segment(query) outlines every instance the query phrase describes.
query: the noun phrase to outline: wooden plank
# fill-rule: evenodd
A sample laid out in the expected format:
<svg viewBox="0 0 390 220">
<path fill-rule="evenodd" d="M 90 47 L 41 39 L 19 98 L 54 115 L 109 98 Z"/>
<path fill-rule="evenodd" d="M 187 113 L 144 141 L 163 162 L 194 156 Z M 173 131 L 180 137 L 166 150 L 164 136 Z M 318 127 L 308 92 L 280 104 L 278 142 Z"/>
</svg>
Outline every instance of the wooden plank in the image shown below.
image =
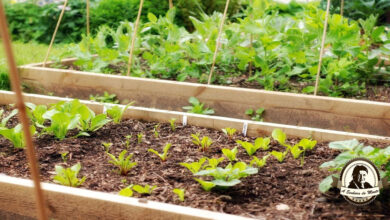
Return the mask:
<svg viewBox="0 0 390 220">
<path fill-rule="evenodd" d="M 76 188 L 71 188 L 59 185 L 48 183 L 43 183 L 42 186 L 50 212 L 49 217 L 56 219 L 70 219 L 74 220 L 97 219 L 114 219 L 118 220 L 125 219 L 155 219 L 178 220 L 186 219 L 191 220 L 222 219 L 220 220 L 246 220 L 247 218 L 204 210 L 163 203 L 134 198 L 128 198 L 112 194 Z M 33 186 L 31 180 L 24 179 L 0 175 L 0 217 L 2 212 L 7 214 L 15 219 L 27 219 L 36 218 L 35 206 L 35 202 L 33 194 Z"/>
<path fill-rule="evenodd" d="M 191 125 L 200 126 L 219 130 L 223 128 L 230 127 L 235 128 L 241 131 L 245 123 L 249 124 L 247 134 L 255 137 L 260 136 L 271 135 L 274 128 L 279 128 L 285 131 L 289 137 L 297 137 L 304 138 L 309 136 L 319 141 L 330 141 L 345 140 L 355 138 L 359 140 L 366 139 L 378 142 L 386 143 L 390 143 L 390 137 L 379 136 L 330 130 L 297 126 L 263 122 L 256 122 L 248 120 L 237 119 L 217 116 L 211 116 L 185 113 L 181 112 L 155 109 L 140 107 L 130 107 L 123 115 L 124 118 L 129 118 L 150 121 L 156 121 L 166 123 L 172 118 L 176 118 L 178 123 L 182 123 L 183 119 L 183 115 L 187 117 L 187 123 Z M 30 94 L 25 94 L 24 98 L 26 102 L 31 102 L 37 104 L 51 104 L 60 101 L 72 100 L 68 98 Z M 12 92 L 0 91 L 0 104 L 10 104 L 14 103 L 14 96 Z M 104 105 L 96 102 L 86 101 L 82 100 L 81 102 L 85 104 L 97 113 L 103 112 Z"/>
<path fill-rule="evenodd" d="M 386 136 L 390 133 L 390 103 L 326 97 L 251 89 L 237 88 L 222 86 L 210 86 L 202 84 L 130 77 L 65 70 L 31 66 L 20 68 L 21 77 L 24 83 L 31 91 L 43 94 L 53 92 L 59 95 L 88 99 L 90 94 L 101 94 L 105 91 L 116 94 L 120 100 L 135 100 L 137 106 L 142 106 L 170 110 L 181 111 L 183 106 L 188 105 L 188 97 L 195 96 L 203 102 L 215 109 L 218 115 L 236 118 L 248 118 L 244 113 L 246 109 L 262 107 L 266 109 L 264 117 L 264 121 L 276 123 L 352 132 Z"/>
</svg>

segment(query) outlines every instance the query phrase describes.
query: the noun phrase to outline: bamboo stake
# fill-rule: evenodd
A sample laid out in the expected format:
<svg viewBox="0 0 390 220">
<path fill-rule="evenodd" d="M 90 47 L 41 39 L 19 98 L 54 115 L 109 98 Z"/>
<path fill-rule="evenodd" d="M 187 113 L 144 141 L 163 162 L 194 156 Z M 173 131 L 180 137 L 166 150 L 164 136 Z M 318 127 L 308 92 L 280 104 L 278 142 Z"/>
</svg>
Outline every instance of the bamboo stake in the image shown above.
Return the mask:
<svg viewBox="0 0 390 220">
<path fill-rule="evenodd" d="M 222 31 L 227 12 L 230 0 L 227 0 L 226 3 L 222 19 L 219 27 L 219 31 L 218 33 L 216 46 L 213 58 L 213 62 L 211 67 L 208 80 L 208 84 L 210 84 L 211 80 L 215 65 L 217 54 L 220 44 L 220 40 L 222 33 Z"/>
<path fill-rule="evenodd" d="M 132 37 L 131 42 L 131 47 L 130 52 L 128 65 L 127 76 L 129 76 L 131 71 L 132 64 L 132 60 L 134 49 L 135 41 L 139 24 L 140 19 L 143 5 L 144 0 L 140 0 L 140 4 L 138 13 L 136 21 L 134 28 Z"/>
<path fill-rule="evenodd" d="M 6 18 L 4 11 L 2 0 L 0 0 L 0 32 L 3 39 L 4 48 L 6 54 L 9 67 L 12 88 L 15 93 L 16 99 L 16 105 L 19 111 L 18 115 L 19 119 L 22 124 L 23 128 L 23 133 L 25 138 L 25 142 L 27 146 L 26 152 L 30 167 L 30 171 L 33 179 L 37 210 L 38 218 L 41 220 L 48 220 L 47 216 L 45 202 L 43 192 L 41 188 L 40 181 L 40 176 L 38 167 L 35 155 L 36 155 L 29 126 L 29 121 L 27 117 L 26 111 L 26 107 L 24 103 L 21 89 L 19 75 L 18 75 L 16 63 L 14 58 L 9 35 Z"/>
<path fill-rule="evenodd" d="M 341 0 L 340 11 L 340 15 L 343 16 L 344 6 L 344 0 Z"/>
<path fill-rule="evenodd" d="M 169 0 L 169 9 L 173 8 L 173 0 Z"/>
<path fill-rule="evenodd" d="M 90 6 L 90 0 L 86 0 L 86 26 L 87 30 L 86 30 L 88 38 L 90 34 L 90 21 L 89 17 L 90 15 L 89 16 Z"/>
<path fill-rule="evenodd" d="M 54 33 L 53 33 L 51 41 L 46 55 L 43 63 L 43 67 L 47 66 L 46 65 L 47 60 L 48 58 L 53 44 L 59 27 L 64 13 L 65 11 L 65 10 L 68 0 L 65 0 L 63 7 L 58 20 L 56 26 Z"/>
<path fill-rule="evenodd" d="M 314 94 L 315 96 L 317 95 L 318 87 L 319 80 L 320 76 L 322 61 L 323 57 L 323 53 L 325 44 L 326 36 L 328 21 L 330 5 L 331 0 L 328 0 L 327 3 L 326 15 L 325 16 L 324 27 L 323 32 L 321 45 L 320 52 L 319 61 L 318 66 L 316 79 L 315 86 Z"/>
</svg>

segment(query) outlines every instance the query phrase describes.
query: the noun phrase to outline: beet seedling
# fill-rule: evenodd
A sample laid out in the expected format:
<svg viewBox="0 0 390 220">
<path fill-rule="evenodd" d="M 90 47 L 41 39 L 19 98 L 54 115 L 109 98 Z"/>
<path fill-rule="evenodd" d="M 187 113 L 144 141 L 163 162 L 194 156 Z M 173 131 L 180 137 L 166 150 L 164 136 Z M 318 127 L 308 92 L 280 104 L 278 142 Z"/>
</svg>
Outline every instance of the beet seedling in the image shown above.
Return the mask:
<svg viewBox="0 0 390 220">
<path fill-rule="evenodd" d="M 190 97 L 188 101 L 193 106 L 185 106 L 182 108 L 188 111 L 186 112 L 200 114 L 210 115 L 215 113 L 215 111 L 213 109 L 209 108 L 204 108 L 204 104 L 200 102 L 197 98 L 193 97 Z"/>
<path fill-rule="evenodd" d="M 169 143 L 167 143 L 163 149 L 163 153 L 161 154 L 155 150 L 153 149 L 148 149 L 148 151 L 153 153 L 160 157 L 160 159 L 164 162 L 165 162 L 168 156 L 167 153 L 168 155 L 168 151 L 171 147 L 171 144 Z"/>
<path fill-rule="evenodd" d="M 137 143 L 140 144 L 142 143 L 143 137 L 144 136 L 143 133 L 138 133 L 137 136 Z"/>
<path fill-rule="evenodd" d="M 194 178 L 200 185 L 201 183 L 202 188 L 206 191 L 209 191 L 217 185 L 210 181 L 205 181 L 198 178 Z"/>
<path fill-rule="evenodd" d="M 159 136 L 159 128 L 160 124 L 156 124 L 154 127 L 154 129 L 153 129 L 155 137 L 158 138 Z"/>
<path fill-rule="evenodd" d="M 157 186 L 151 186 L 147 184 L 144 186 L 139 185 L 135 185 L 131 188 L 135 191 L 140 194 L 145 194 L 150 195 L 153 191 L 153 190 L 157 188 Z"/>
<path fill-rule="evenodd" d="M 253 144 L 249 142 L 239 140 L 235 141 L 242 146 L 246 151 L 249 156 L 252 156 L 257 150 L 261 148 L 262 149 L 266 150 L 269 148 L 270 138 L 257 138 Z"/>
<path fill-rule="evenodd" d="M 116 124 L 120 123 L 124 112 L 132 105 L 134 104 L 134 102 L 130 102 L 130 103 L 123 107 L 121 107 L 117 105 L 110 106 L 106 106 L 107 110 L 107 115 L 113 119 L 114 124 Z"/>
<path fill-rule="evenodd" d="M 288 148 L 287 150 L 283 152 L 273 151 L 271 153 L 272 157 L 273 156 L 281 163 L 283 162 L 289 151 Z"/>
<path fill-rule="evenodd" d="M 137 165 L 137 162 L 131 162 L 131 157 L 132 159 L 133 154 L 129 154 L 125 159 L 125 156 L 127 152 L 128 151 L 124 150 L 119 154 L 118 158 L 117 158 L 113 155 L 109 153 L 106 154 L 112 159 L 108 161 L 108 162 L 114 165 L 118 168 L 119 168 L 119 173 L 122 175 L 127 175 L 128 173 L 131 169 L 132 168 Z"/>
<path fill-rule="evenodd" d="M 236 160 L 236 155 L 238 151 L 237 146 L 235 147 L 231 150 L 226 148 L 222 149 L 222 153 L 231 161 L 236 161 L 237 159 Z"/>
<path fill-rule="evenodd" d="M 133 186 L 132 184 L 123 189 L 119 191 L 119 195 L 127 197 L 132 197 L 133 195 L 133 190 L 131 189 Z"/>
<path fill-rule="evenodd" d="M 183 189 L 175 188 L 174 190 L 173 188 L 173 193 L 175 193 L 179 198 L 179 200 L 183 202 L 185 198 L 185 190 Z"/>
<path fill-rule="evenodd" d="M 202 166 L 206 160 L 208 158 L 204 157 L 200 159 L 199 160 L 198 162 L 186 163 L 178 163 L 182 166 L 185 167 L 194 174 L 198 172 L 200 169 L 201 171 Z"/>
<path fill-rule="evenodd" d="M 67 163 L 67 159 L 69 159 L 67 157 L 69 153 L 70 152 L 64 152 L 60 153 L 62 161 L 65 163 Z"/>
<path fill-rule="evenodd" d="M 208 162 L 209 163 L 202 168 L 206 169 L 215 169 L 219 164 L 219 163 L 223 161 L 225 159 L 222 157 L 220 158 L 207 158 Z"/>
<path fill-rule="evenodd" d="M 192 138 L 192 142 L 199 147 L 200 147 L 200 150 L 204 152 L 205 151 L 210 147 L 213 142 L 212 139 L 207 136 L 203 136 L 201 140 L 199 136 L 200 134 L 198 133 L 196 134 L 191 134 Z"/>
<path fill-rule="evenodd" d="M 234 128 L 227 127 L 227 128 L 222 129 L 223 133 L 228 136 L 229 140 L 233 140 L 232 139 L 234 135 L 237 130 Z"/>
<path fill-rule="evenodd" d="M 102 142 L 103 147 L 106 153 L 108 153 L 110 148 L 113 144 L 111 143 L 106 142 Z"/>
<path fill-rule="evenodd" d="M 261 168 L 265 166 L 266 164 L 267 159 L 270 157 L 270 154 L 268 154 L 264 156 L 263 155 L 262 159 L 260 159 L 255 156 L 253 156 L 253 158 L 251 162 L 250 161 L 250 166 L 256 165 L 259 168 Z"/>
<path fill-rule="evenodd" d="M 73 187 L 77 187 L 81 185 L 85 182 L 86 178 L 85 176 L 80 179 L 77 177 L 81 169 L 81 165 L 82 164 L 78 163 L 69 168 L 63 168 L 62 166 L 56 165 L 55 167 L 55 171 L 56 175 L 53 178 L 54 182 L 58 183 L 62 185 Z"/>
<path fill-rule="evenodd" d="M 178 119 L 175 118 L 173 118 L 169 120 L 170 126 L 172 131 L 175 131 L 176 129 L 175 121 Z"/>
<path fill-rule="evenodd" d="M 132 137 L 132 135 L 126 135 L 125 138 L 125 145 L 126 149 L 129 149 L 130 145 L 130 140 Z"/>
</svg>

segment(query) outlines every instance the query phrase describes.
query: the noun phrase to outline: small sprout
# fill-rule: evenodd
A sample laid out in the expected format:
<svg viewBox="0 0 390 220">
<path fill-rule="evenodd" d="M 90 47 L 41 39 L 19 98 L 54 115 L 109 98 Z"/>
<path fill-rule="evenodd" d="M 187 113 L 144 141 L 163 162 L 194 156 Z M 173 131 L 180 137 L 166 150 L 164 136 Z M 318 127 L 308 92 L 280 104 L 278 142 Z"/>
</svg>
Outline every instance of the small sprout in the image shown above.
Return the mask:
<svg viewBox="0 0 390 220">
<path fill-rule="evenodd" d="M 180 163 L 180 165 L 185 167 L 189 170 L 194 174 L 201 170 L 202 166 L 206 160 L 206 157 L 200 158 L 198 162 L 186 163 Z"/>
<path fill-rule="evenodd" d="M 133 195 L 133 190 L 131 189 L 133 186 L 134 185 L 129 185 L 129 186 L 121 190 L 120 189 L 119 195 L 127 197 L 132 197 Z"/>
<path fill-rule="evenodd" d="M 174 190 L 173 188 L 173 193 L 175 193 L 179 198 L 179 200 L 183 202 L 185 198 L 185 190 L 183 189 L 175 188 Z"/>
<path fill-rule="evenodd" d="M 317 141 L 315 140 L 311 140 L 304 138 L 303 140 L 302 138 L 298 144 L 299 146 L 303 148 L 303 153 L 301 159 L 301 165 L 302 167 L 304 163 L 304 159 L 306 151 L 311 150 L 313 150 L 317 143 Z"/>
<path fill-rule="evenodd" d="M 123 184 L 127 183 L 127 179 L 121 179 L 121 181 Z"/>
<path fill-rule="evenodd" d="M 55 167 L 55 171 L 56 175 L 54 177 L 54 182 L 58 183 L 62 185 L 73 187 L 77 187 L 81 185 L 85 182 L 86 178 L 85 176 L 80 179 L 77 177 L 81 168 L 81 164 L 77 163 L 70 168 L 63 168 L 62 166 L 56 165 Z"/>
<path fill-rule="evenodd" d="M 237 146 L 232 149 L 232 150 L 224 148 L 223 150 L 222 148 L 222 153 L 231 161 L 236 161 L 237 159 L 236 160 L 236 155 L 238 151 Z"/>
<path fill-rule="evenodd" d="M 282 163 L 289 151 L 287 150 L 283 152 L 273 151 L 272 150 L 271 155 L 275 157 L 280 163 Z"/>
<path fill-rule="evenodd" d="M 253 144 L 249 142 L 245 142 L 240 140 L 235 141 L 239 144 L 245 149 L 249 156 L 252 156 L 257 150 L 261 148 L 261 149 L 266 150 L 269 148 L 270 138 L 257 138 Z"/>
<path fill-rule="evenodd" d="M 158 138 L 159 136 L 159 128 L 160 124 L 156 124 L 154 127 L 154 131 L 153 129 L 155 137 Z"/>
<path fill-rule="evenodd" d="M 189 99 L 189 103 L 193 106 L 185 106 L 182 108 L 188 111 L 186 112 L 200 114 L 210 115 L 215 113 L 215 111 L 213 109 L 209 108 L 204 108 L 204 104 L 200 102 L 197 98 L 193 97 L 190 97 Z"/>
<path fill-rule="evenodd" d="M 104 91 L 104 94 L 102 96 L 98 95 L 98 94 L 94 96 L 92 95 L 90 95 L 90 100 L 93 101 L 99 102 L 102 103 L 107 103 L 118 104 L 119 102 L 119 100 L 117 100 L 117 96 L 114 94 L 109 94 L 108 92 Z"/>
<path fill-rule="evenodd" d="M 103 147 L 106 153 L 108 153 L 110 148 L 113 144 L 111 143 L 106 142 L 102 142 Z"/>
<path fill-rule="evenodd" d="M 67 164 L 67 160 L 68 158 L 67 157 L 69 153 L 70 152 L 63 152 L 59 154 L 61 154 L 61 158 L 65 164 L 66 162 Z"/>
<path fill-rule="evenodd" d="M 167 143 L 163 149 L 163 153 L 161 154 L 155 150 L 153 149 L 148 149 L 148 151 L 153 153 L 160 157 L 160 159 L 164 162 L 166 161 L 167 157 L 168 151 L 171 147 L 171 144 L 169 143 Z"/>
<path fill-rule="evenodd" d="M 228 136 L 229 140 L 233 140 L 232 139 L 234 135 L 237 130 L 234 128 L 227 127 L 227 128 L 222 129 L 223 133 Z"/>
<path fill-rule="evenodd" d="M 170 126 L 172 131 L 175 131 L 176 130 L 176 126 L 175 121 L 178 119 L 175 118 L 173 118 L 169 120 Z"/>
<path fill-rule="evenodd" d="M 151 186 L 147 184 L 144 187 L 140 185 L 135 185 L 132 187 L 134 191 L 138 192 L 137 193 L 150 195 L 155 188 L 157 188 L 157 186 Z"/>
<path fill-rule="evenodd" d="M 132 135 L 127 135 L 126 137 L 125 135 L 125 140 L 126 138 L 125 143 L 126 149 L 129 149 L 130 145 L 130 140 L 132 137 Z"/>
<path fill-rule="evenodd" d="M 294 159 L 296 159 L 300 157 L 301 153 L 305 152 L 303 151 L 305 150 L 301 150 L 299 146 L 298 145 L 299 144 L 294 145 L 293 147 L 289 147 L 289 149 L 291 153 L 292 154 Z"/>
<path fill-rule="evenodd" d="M 195 134 L 191 134 L 192 138 L 193 138 L 192 142 L 196 145 L 201 148 L 201 151 L 205 152 L 210 147 L 213 142 L 212 139 L 207 136 L 203 136 L 201 140 L 199 137 L 199 133 Z"/>
<path fill-rule="evenodd" d="M 143 137 L 144 136 L 143 133 L 138 133 L 137 136 L 137 143 L 140 144 L 142 143 Z"/>
<path fill-rule="evenodd" d="M 201 183 L 202 188 L 206 191 L 210 191 L 212 188 L 216 186 L 213 182 L 207 181 L 202 180 L 198 178 L 194 178 L 200 185 Z"/>
<path fill-rule="evenodd" d="M 215 169 L 219 164 L 219 163 L 223 161 L 225 159 L 222 157 L 220 158 L 207 158 L 208 160 L 208 165 L 204 166 L 204 169 Z"/>
<path fill-rule="evenodd" d="M 259 168 L 261 168 L 265 166 L 266 164 L 266 162 L 268 158 L 270 155 L 271 154 L 267 154 L 265 157 L 264 155 L 262 159 L 260 159 L 255 156 L 253 156 L 253 158 L 251 162 L 250 161 L 250 166 L 256 165 Z"/>
<path fill-rule="evenodd" d="M 137 162 L 131 162 L 131 157 L 132 159 L 133 154 L 129 154 L 125 159 L 125 156 L 127 152 L 128 151 L 124 150 L 119 154 L 118 158 L 117 158 L 113 155 L 109 153 L 106 154 L 112 159 L 107 162 L 114 164 L 112 165 L 114 165 L 119 168 L 119 173 L 122 175 L 127 175 L 128 173 L 131 169 L 132 168 L 137 165 Z"/>
<path fill-rule="evenodd" d="M 257 121 L 263 121 L 263 116 L 262 116 L 265 110 L 264 108 L 259 108 L 255 111 L 252 109 L 247 109 L 245 112 L 246 115 L 250 116 L 252 120 Z"/>
<path fill-rule="evenodd" d="M 117 124 L 121 121 L 123 114 L 134 102 L 132 102 L 123 107 L 121 107 L 117 105 L 111 106 L 107 106 L 107 115 L 112 118 L 114 123 Z"/>
</svg>

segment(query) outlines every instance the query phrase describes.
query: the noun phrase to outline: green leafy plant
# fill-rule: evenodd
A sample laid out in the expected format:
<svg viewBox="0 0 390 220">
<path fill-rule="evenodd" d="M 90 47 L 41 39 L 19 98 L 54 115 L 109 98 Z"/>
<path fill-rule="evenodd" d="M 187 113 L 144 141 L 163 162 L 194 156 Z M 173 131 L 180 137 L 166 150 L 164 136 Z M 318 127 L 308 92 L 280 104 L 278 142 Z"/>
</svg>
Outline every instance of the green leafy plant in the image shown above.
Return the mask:
<svg viewBox="0 0 390 220">
<path fill-rule="evenodd" d="M 197 98 L 193 97 L 190 97 L 189 100 L 188 100 L 191 105 L 192 106 L 184 106 L 183 109 L 190 113 L 202 114 L 209 115 L 213 114 L 216 112 L 212 109 L 208 108 L 204 108 L 204 104 L 200 102 Z"/>
<path fill-rule="evenodd" d="M 259 168 L 261 168 L 265 166 L 266 164 L 267 159 L 270 157 L 270 154 L 268 154 L 264 156 L 263 155 L 262 159 L 260 159 L 255 156 L 251 157 L 253 158 L 250 163 L 250 166 L 256 165 Z"/>
<path fill-rule="evenodd" d="M 183 202 L 185 199 L 185 190 L 183 189 L 175 188 L 174 190 L 173 188 L 173 193 L 175 193 L 179 198 L 179 200 Z"/>
<path fill-rule="evenodd" d="M 180 163 L 180 165 L 185 167 L 194 174 L 201 170 L 202 167 L 207 158 L 205 157 L 204 157 L 200 159 L 199 160 L 198 162 L 186 163 Z"/>
<path fill-rule="evenodd" d="M 235 185 L 241 182 L 240 179 L 256 173 L 257 173 L 259 169 L 248 166 L 243 162 L 238 162 L 233 165 L 230 163 L 224 168 L 218 167 L 214 169 L 209 169 L 200 171 L 197 173 L 195 173 L 195 176 L 210 176 L 214 178 L 211 182 L 217 187 L 223 188 L 227 188 Z M 208 184 L 211 188 L 212 188 L 210 184 Z"/>
<path fill-rule="evenodd" d="M 117 124 L 121 122 L 123 114 L 130 106 L 134 104 L 134 102 L 132 102 L 123 107 L 117 106 L 119 105 L 114 105 L 106 107 L 107 109 L 107 115 L 112 118 L 114 123 Z"/>
<path fill-rule="evenodd" d="M 137 143 L 140 144 L 142 143 L 143 137 L 144 136 L 143 133 L 138 133 L 137 136 Z"/>
<path fill-rule="evenodd" d="M 270 138 L 256 138 L 256 139 L 253 144 L 249 142 L 239 140 L 235 141 L 245 149 L 249 156 L 252 156 L 257 150 L 261 148 L 261 149 L 266 150 L 269 148 Z"/>
<path fill-rule="evenodd" d="M 44 132 L 47 133 L 52 134 L 60 140 L 63 140 L 66 136 L 69 131 L 69 130 L 74 129 L 76 128 L 78 124 L 80 119 L 80 115 L 78 114 L 73 116 L 67 113 L 61 112 L 55 113 L 51 116 L 49 117 L 47 113 L 49 112 L 48 110 L 43 116 L 43 117 L 48 118 L 51 122 L 50 127 L 48 127 L 44 128 Z"/>
<path fill-rule="evenodd" d="M 220 163 L 225 159 L 222 157 L 218 158 L 207 158 L 208 162 L 209 163 L 202 168 L 206 169 L 216 169 L 219 164 Z"/>
<path fill-rule="evenodd" d="M 7 124 L 10 119 L 15 116 L 18 112 L 18 111 L 19 110 L 15 109 L 6 117 L 5 117 L 1 120 L 0 127 L 6 127 Z M 2 117 L 2 116 L 4 112 L 4 111 L 2 108 L 0 111 L 0 117 Z"/>
<path fill-rule="evenodd" d="M 168 151 L 171 147 L 172 145 L 169 143 L 167 143 L 163 149 L 163 153 L 160 154 L 160 153 L 153 149 L 148 149 L 148 151 L 153 153 L 160 157 L 160 158 L 164 163 L 167 159 L 168 155 Z"/>
<path fill-rule="evenodd" d="M 200 185 L 201 183 L 202 188 L 206 191 L 209 191 L 216 186 L 216 184 L 210 181 L 205 181 L 198 178 L 194 178 Z"/>
<path fill-rule="evenodd" d="M 44 125 L 45 119 L 43 116 L 45 112 L 46 114 L 47 108 L 48 107 L 44 105 L 40 105 L 36 106 L 35 104 L 31 103 L 26 103 L 26 106 L 31 110 L 27 112 L 30 118 L 33 122 L 36 127 L 44 128 Z"/>
<path fill-rule="evenodd" d="M 236 155 L 238 151 L 237 146 L 232 149 L 232 150 L 224 148 L 222 149 L 222 153 L 231 161 L 236 161 L 237 159 L 236 160 Z"/>
<path fill-rule="evenodd" d="M 104 91 L 104 94 L 102 96 L 98 95 L 92 96 L 94 95 L 90 95 L 90 100 L 93 101 L 99 102 L 101 103 L 105 103 L 118 104 L 119 102 L 119 100 L 117 100 L 117 96 L 114 94 L 109 94 L 108 92 Z"/>
<path fill-rule="evenodd" d="M 342 151 L 336 158 L 330 161 L 321 164 L 320 168 L 328 170 L 332 172 L 337 172 L 330 175 L 323 180 L 319 185 L 319 190 L 324 193 L 328 191 L 332 186 L 333 178 L 339 179 L 339 173 L 346 164 L 349 161 L 357 157 L 363 157 L 368 159 L 374 163 L 379 169 L 380 174 L 381 178 L 390 177 L 390 146 L 386 148 L 377 148 L 370 146 L 366 146 L 355 139 L 344 141 L 338 141 L 329 143 L 329 148 L 337 150 Z"/>
<path fill-rule="evenodd" d="M 102 144 L 106 153 L 108 153 L 110 148 L 113 144 L 114 143 L 102 142 Z"/>
<path fill-rule="evenodd" d="M 68 156 L 69 152 L 62 152 L 61 154 L 60 152 L 61 158 L 65 164 L 66 162 L 67 164 Z"/>
<path fill-rule="evenodd" d="M 245 112 L 246 115 L 250 116 L 252 120 L 257 121 L 263 121 L 263 114 L 265 110 L 264 108 L 258 108 L 257 110 L 249 109 L 248 108 Z"/>
<path fill-rule="evenodd" d="M 135 185 L 131 188 L 138 193 L 142 194 L 146 194 L 148 195 L 152 194 L 153 190 L 157 188 L 157 186 L 151 186 L 147 184 L 144 186 L 139 185 Z"/>
<path fill-rule="evenodd" d="M 200 147 L 200 150 L 204 152 L 210 147 L 213 142 L 212 139 L 207 136 L 203 136 L 201 140 L 199 136 L 200 134 L 198 133 L 196 134 L 191 134 L 192 140 L 193 143 L 199 147 Z"/>
<path fill-rule="evenodd" d="M 25 146 L 24 134 L 23 133 L 22 126 L 20 123 L 13 128 L 0 127 L 0 135 L 7 139 L 12 143 L 15 148 L 24 148 Z M 30 127 L 30 132 L 33 136 L 35 134 L 36 130 L 36 129 L 32 124 Z"/>
<path fill-rule="evenodd" d="M 283 152 L 273 151 L 271 153 L 272 157 L 273 156 L 281 163 L 283 162 L 289 151 L 290 150 L 287 150 Z"/>
<path fill-rule="evenodd" d="M 156 124 L 154 127 L 154 129 L 153 129 L 155 137 L 158 138 L 159 136 L 159 130 L 160 124 Z"/>
<path fill-rule="evenodd" d="M 80 116 L 79 125 L 77 126 L 80 131 L 79 135 L 88 136 L 90 135 L 86 132 L 94 132 L 98 130 L 111 121 L 112 120 L 108 119 L 106 114 L 103 114 L 95 115 L 95 113 L 85 105 L 81 105 L 77 110 L 78 115 Z"/>
<path fill-rule="evenodd" d="M 235 128 L 231 128 L 227 127 L 227 128 L 222 129 L 223 133 L 228 136 L 228 137 L 231 141 L 234 135 L 237 130 Z"/>
<path fill-rule="evenodd" d="M 117 158 L 113 155 L 109 153 L 106 154 L 112 159 L 108 161 L 108 162 L 114 165 L 118 168 L 119 168 L 119 173 L 122 175 L 127 175 L 130 170 L 135 166 L 137 165 L 137 162 L 132 162 L 131 159 L 133 155 L 134 154 L 130 154 L 126 157 L 124 156 L 128 153 L 126 152 L 128 151 L 124 150 L 119 154 L 118 158 Z"/>
<path fill-rule="evenodd" d="M 130 141 L 132 137 L 132 135 L 126 135 L 125 138 L 125 145 L 126 149 L 129 149 L 130 145 Z"/>
<path fill-rule="evenodd" d="M 175 131 L 176 129 L 175 121 L 178 119 L 175 118 L 173 118 L 169 120 L 170 126 L 172 131 Z"/>
<path fill-rule="evenodd" d="M 54 181 L 55 182 L 66 186 L 77 187 L 81 185 L 85 182 L 86 178 L 85 176 L 80 179 L 77 177 L 81 169 L 81 165 L 82 164 L 78 163 L 69 168 L 63 168 L 62 166 L 56 165 L 55 167 L 55 171 L 56 175 L 53 177 Z"/>
<path fill-rule="evenodd" d="M 127 197 L 132 197 L 133 195 L 133 190 L 131 189 L 133 186 L 132 184 L 128 186 L 119 191 L 119 195 Z"/>
</svg>

